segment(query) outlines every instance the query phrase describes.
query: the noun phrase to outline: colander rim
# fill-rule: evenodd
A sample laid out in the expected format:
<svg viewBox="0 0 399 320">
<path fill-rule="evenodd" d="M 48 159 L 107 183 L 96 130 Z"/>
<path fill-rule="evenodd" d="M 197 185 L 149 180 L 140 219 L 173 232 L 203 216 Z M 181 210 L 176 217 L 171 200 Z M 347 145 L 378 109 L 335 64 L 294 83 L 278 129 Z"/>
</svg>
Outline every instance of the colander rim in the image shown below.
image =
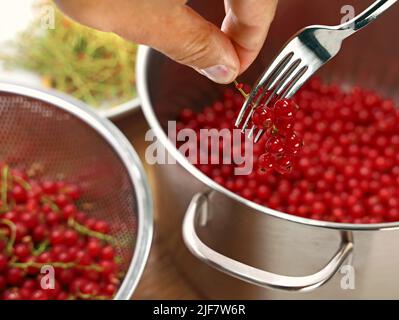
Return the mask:
<svg viewBox="0 0 399 320">
<path fill-rule="evenodd" d="M 119 157 L 128 173 L 135 189 L 138 212 L 137 211 L 138 220 L 137 239 L 135 245 L 134 252 L 125 276 L 113 300 L 126 300 L 130 299 L 140 279 L 149 256 L 153 233 L 153 208 L 151 192 L 145 172 L 139 157 L 133 147 L 127 139 L 113 123 L 99 115 L 88 106 L 82 102 L 72 97 L 51 89 L 33 88 L 26 85 L 16 83 L 0 81 L 0 92 L 4 92 L 21 95 L 43 101 L 63 110 L 78 118 L 89 126 L 107 142 Z"/>
<path fill-rule="evenodd" d="M 156 136 L 167 150 L 177 161 L 181 165 L 191 174 L 205 185 L 212 189 L 222 193 L 236 201 L 245 205 L 257 211 L 277 218 L 295 223 L 322 228 L 353 231 L 370 231 L 399 229 L 399 222 L 368 224 L 360 224 L 340 223 L 314 220 L 307 218 L 299 217 L 269 208 L 246 199 L 223 187 L 204 174 L 186 159 L 184 155 L 180 153 L 169 139 L 159 122 L 152 105 L 148 85 L 148 74 L 147 72 L 151 54 L 157 52 L 146 46 L 140 45 L 138 49 L 136 69 L 137 89 L 138 94 L 141 100 L 142 109 L 145 117 Z"/>
</svg>

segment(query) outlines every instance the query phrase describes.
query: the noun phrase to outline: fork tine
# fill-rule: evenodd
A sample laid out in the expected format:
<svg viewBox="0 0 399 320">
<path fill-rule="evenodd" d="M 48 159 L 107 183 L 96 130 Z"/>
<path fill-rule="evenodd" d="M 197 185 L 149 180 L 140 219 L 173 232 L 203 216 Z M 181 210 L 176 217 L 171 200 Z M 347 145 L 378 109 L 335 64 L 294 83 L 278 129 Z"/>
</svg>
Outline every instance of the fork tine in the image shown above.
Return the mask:
<svg viewBox="0 0 399 320">
<path fill-rule="evenodd" d="M 272 64 L 270 65 L 266 71 L 258 81 L 258 87 L 263 87 L 266 82 L 269 82 L 274 79 L 280 74 L 282 69 L 286 66 L 287 66 L 290 61 L 294 55 L 295 54 L 291 51 L 287 50 L 286 51 L 282 51 Z"/>
<path fill-rule="evenodd" d="M 270 84 L 269 88 L 272 88 L 272 94 L 269 98 L 267 102 L 270 102 L 274 95 L 276 95 L 281 87 L 295 72 L 301 62 L 301 59 L 296 59 L 296 60 L 286 67 L 281 73 L 278 78 L 277 78 Z"/>
<path fill-rule="evenodd" d="M 274 88 L 272 94 L 266 99 L 265 104 L 266 106 L 270 102 L 276 93 L 279 88 L 281 83 L 285 83 L 286 79 L 290 77 L 294 72 L 300 63 L 301 61 L 299 59 L 290 64 L 281 65 L 279 72 L 274 78 L 271 83 L 267 84 L 269 85 L 262 88 L 265 89 L 252 106 L 252 107 L 246 118 L 242 127 L 242 132 L 244 132 L 248 126 L 249 123 L 252 118 L 254 112 L 258 105 L 259 101 L 261 101 L 264 97 L 268 88 Z"/>
<path fill-rule="evenodd" d="M 280 98 L 284 98 L 287 94 L 290 94 L 290 92 L 294 87 L 297 84 L 298 89 L 301 86 L 304 81 L 301 82 L 301 84 L 298 84 L 299 79 L 305 74 L 308 69 L 307 65 L 302 67 L 296 73 L 292 73 L 287 77 L 285 79 L 281 84 L 280 82 L 277 89 L 276 87 L 277 94 Z M 254 142 L 257 143 L 263 135 L 264 131 L 262 128 L 255 137 Z M 297 68 L 293 68 L 293 70 L 291 71 L 293 71 Z"/>
<path fill-rule="evenodd" d="M 297 71 L 302 62 L 301 59 L 296 59 L 292 64 L 285 74 L 282 75 L 278 80 L 279 80 L 273 88 L 274 89 L 273 94 L 278 96 L 282 93 L 281 92 L 286 86 L 294 77 L 295 74 L 297 74 Z"/>
<path fill-rule="evenodd" d="M 287 85 L 294 84 L 304 73 L 307 69 L 306 65 L 299 70 L 300 71 L 295 72 L 301 64 L 301 59 L 297 59 L 292 63 L 288 66 L 284 66 L 284 70 L 280 77 L 276 77 L 273 81 L 271 87 L 274 88 L 272 93 L 264 104 L 268 104 L 275 95 L 279 96 L 279 94 L 283 91 L 287 92 Z M 246 128 L 254 112 L 255 108 L 253 107 L 245 120 L 243 128 Z M 256 143 L 259 141 L 265 131 L 261 128 L 256 135 L 254 141 Z M 252 137 L 254 131 L 252 126 L 249 137 Z M 246 131 L 242 128 L 242 132 Z"/>
<path fill-rule="evenodd" d="M 254 113 L 256 109 L 255 105 L 257 104 L 257 103 L 253 105 L 250 110 L 245 120 L 243 125 L 242 126 L 241 132 L 244 133 L 244 132 L 248 127 L 248 125 L 251 120 Z"/>
<path fill-rule="evenodd" d="M 291 52 L 287 54 L 282 52 L 266 71 L 262 77 L 261 77 L 256 86 L 251 92 L 251 93 L 247 98 L 243 106 L 240 111 L 235 123 L 236 128 L 237 126 L 239 128 L 244 116 L 248 110 L 251 105 L 253 109 L 256 108 L 258 101 L 264 97 L 264 92 L 258 97 L 256 102 L 254 104 L 254 99 L 258 92 L 262 88 L 277 76 L 280 74 L 282 68 L 283 68 L 288 64 L 294 54 Z M 243 126 L 244 130 L 247 129 Z"/>
<path fill-rule="evenodd" d="M 240 127 L 240 124 L 246 112 L 247 112 L 248 108 L 252 103 L 253 99 L 252 94 L 250 94 L 245 101 L 244 104 L 240 110 L 240 111 L 238 115 L 235 123 L 235 127 Z"/>
<path fill-rule="evenodd" d="M 261 128 L 255 137 L 254 142 L 255 143 L 257 143 L 260 139 L 264 132 L 263 128 L 262 130 Z"/>
<path fill-rule="evenodd" d="M 295 81 L 288 86 L 287 90 L 283 93 L 284 97 L 288 97 L 288 98 L 292 97 L 301 86 L 310 78 L 313 73 L 307 66 L 306 69 L 302 68 L 298 73 L 298 77 L 295 78 Z"/>
<path fill-rule="evenodd" d="M 242 126 L 241 132 L 243 133 L 248 127 L 248 125 L 250 121 L 251 120 L 256 108 L 252 107 L 251 108 L 251 109 L 246 118 L 243 125 Z"/>
<path fill-rule="evenodd" d="M 266 99 L 265 104 L 266 105 L 269 103 L 281 87 L 282 85 L 286 83 L 287 79 L 291 79 L 293 76 L 295 71 L 300 64 L 302 60 L 298 59 L 293 62 L 293 63 L 285 65 L 283 67 L 280 74 L 276 76 L 270 85 L 270 88 L 274 88 L 272 94 Z M 262 95 L 257 99 L 256 104 L 252 107 L 245 120 L 241 131 L 244 132 L 248 126 L 248 125 L 252 118 L 254 112 L 259 102 L 264 96 L 267 92 L 264 89 Z"/>
<path fill-rule="evenodd" d="M 272 88 L 274 83 L 279 76 L 284 73 L 288 67 L 291 60 L 294 54 L 293 52 L 286 53 L 282 52 L 277 58 L 275 63 L 274 63 L 269 67 L 270 71 L 268 69 L 258 82 L 255 89 L 256 92 L 259 92 L 259 90 L 267 88 Z M 258 98 L 256 102 L 257 103 L 263 99 L 265 95 L 267 90 L 262 90 L 262 91 Z"/>
<path fill-rule="evenodd" d="M 291 75 L 289 79 L 287 79 L 280 89 L 277 94 L 282 98 L 285 98 L 290 89 L 295 86 L 295 85 L 301 78 L 306 72 L 308 70 L 308 66 L 305 65 L 300 68 L 299 69 L 296 73 Z"/>
<path fill-rule="evenodd" d="M 250 130 L 248 134 L 248 138 L 251 138 L 253 135 L 256 129 L 256 127 L 257 126 L 253 125 Z"/>
<path fill-rule="evenodd" d="M 287 94 L 289 94 L 291 89 L 295 86 L 308 69 L 308 67 L 306 66 L 301 67 L 298 71 L 294 73 L 295 70 L 298 69 L 299 65 L 300 65 L 300 60 L 296 60 L 292 65 L 292 68 L 290 68 L 289 73 L 287 70 L 287 74 L 283 75 L 283 81 L 279 82 L 278 86 L 275 89 L 273 94 L 276 93 L 280 98 L 284 98 Z M 263 135 L 264 131 L 262 128 L 257 134 L 254 139 L 254 143 L 257 143 Z M 298 88 L 301 86 L 303 82 L 299 84 Z"/>
</svg>

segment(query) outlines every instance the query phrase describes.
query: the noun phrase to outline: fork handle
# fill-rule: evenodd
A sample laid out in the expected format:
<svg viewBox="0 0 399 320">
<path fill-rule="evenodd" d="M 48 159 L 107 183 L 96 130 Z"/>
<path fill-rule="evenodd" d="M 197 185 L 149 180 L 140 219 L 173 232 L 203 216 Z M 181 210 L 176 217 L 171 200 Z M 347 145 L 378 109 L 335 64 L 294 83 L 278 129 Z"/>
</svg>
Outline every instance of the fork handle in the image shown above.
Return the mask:
<svg viewBox="0 0 399 320">
<path fill-rule="evenodd" d="M 348 31 L 345 37 L 349 36 L 354 33 L 366 26 L 377 18 L 381 14 L 383 13 L 389 8 L 397 2 L 397 0 L 377 0 L 365 10 L 354 18 L 347 22 L 338 26 L 339 30 Z"/>
</svg>

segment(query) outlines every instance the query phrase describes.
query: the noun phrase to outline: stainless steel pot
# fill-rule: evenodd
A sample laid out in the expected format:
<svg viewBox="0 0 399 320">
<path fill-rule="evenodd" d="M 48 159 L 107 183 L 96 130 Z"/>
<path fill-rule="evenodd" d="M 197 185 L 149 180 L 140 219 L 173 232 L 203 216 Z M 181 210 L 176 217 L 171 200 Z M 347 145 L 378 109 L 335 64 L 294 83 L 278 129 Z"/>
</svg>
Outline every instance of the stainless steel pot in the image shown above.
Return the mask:
<svg viewBox="0 0 399 320">
<path fill-rule="evenodd" d="M 322 222 L 297 217 L 263 207 L 238 196 L 218 185 L 199 171 L 182 156 L 168 139 L 165 132 L 168 120 L 173 120 L 181 108 L 189 106 L 198 109 L 214 99 L 220 88 L 189 69 L 176 64 L 153 50 L 143 47 L 139 51 L 137 72 L 138 88 L 145 115 L 160 142 L 166 147 L 169 155 L 177 160 L 177 164 L 159 165 L 154 168 L 159 192 L 155 194 L 163 231 L 176 263 L 207 298 L 285 298 L 289 299 L 326 298 L 399 298 L 399 278 L 397 274 L 399 255 L 396 244 L 399 240 L 399 223 L 363 225 Z M 320 75 L 328 81 L 338 80 L 342 83 L 354 83 L 377 89 L 398 101 L 399 44 L 396 40 L 398 5 L 367 29 L 348 40 L 339 56 L 321 71 Z M 280 2 L 278 12 L 266 45 L 256 62 L 241 79 L 251 84 L 270 61 L 275 53 L 291 35 L 302 27 L 312 24 L 338 24 L 347 5 L 352 4 L 357 12 L 372 2 L 339 0 L 335 1 L 284 0 Z M 223 1 L 199 0 L 190 4 L 210 20 L 219 23 L 223 13 Z M 184 247 L 180 229 L 182 225 L 185 243 L 196 259 Z"/>
</svg>

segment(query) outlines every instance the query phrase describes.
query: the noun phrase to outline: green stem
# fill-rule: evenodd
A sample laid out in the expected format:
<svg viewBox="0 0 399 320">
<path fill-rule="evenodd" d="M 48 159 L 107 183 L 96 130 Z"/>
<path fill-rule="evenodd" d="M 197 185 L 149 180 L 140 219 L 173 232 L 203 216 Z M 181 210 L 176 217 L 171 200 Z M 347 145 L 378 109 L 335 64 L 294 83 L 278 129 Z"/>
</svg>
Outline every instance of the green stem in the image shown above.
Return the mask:
<svg viewBox="0 0 399 320">
<path fill-rule="evenodd" d="M 23 262 L 11 262 L 10 264 L 12 267 L 24 269 L 31 267 L 40 268 L 44 266 L 51 266 L 55 268 L 69 269 L 74 268 L 84 270 L 91 270 L 100 272 L 103 270 L 101 266 L 95 264 L 87 265 L 88 266 L 76 264 L 75 262 L 54 262 L 40 263 L 32 261 L 21 263 Z"/>
<path fill-rule="evenodd" d="M 94 300 L 107 300 L 113 298 L 111 297 L 100 295 L 95 295 L 87 294 L 80 292 L 78 292 L 75 297 L 76 298 Z"/>
<path fill-rule="evenodd" d="M 78 232 L 84 235 L 100 239 L 101 240 L 111 243 L 116 243 L 115 239 L 111 236 L 100 232 L 94 231 L 80 224 L 73 219 L 69 219 L 68 221 L 68 225 L 73 228 Z"/>
<path fill-rule="evenodd" d="M 15 242 L 16 236 L 16 226 L 11 220 L 5 219 L 0 219 L 0 224 L 3 224 L 9 227 L 10 229 L 10 236 L 8 242 L 7 240 L 6 250 L 8 254 L 12 254 L 13 248 Z"/>
<path fill-rule="evenodd" d="M 42 242 L 41 242 L 38 247 L 33 250 L 32 251 L 32 255 L 34 256 L 38 256 L 46 250 L 49 244 L 49 242 L 50 241 L 46 240 Z"/>
<path fill-rule="evenodd" d="M 42 196 L 41 198 L 41 202 L 45 204 L 48 204 L 52 210 L 56 213 L 59 213 L 60 211 L 60 209 L 59 208 L 51 198 L 47 196 Z"/>
<path fill-rule="evenodd" d="M 13 180 L 17 182 L 20 185 L 27 191 L 30 191 L 32 188 L 30 184 L 22 178 L 18 176 L 12 176 Z"/>
<path fill-rule="evenodd" d="M 118 264 L 122 264 L 122 259 L 118 254 L 116 257 L 115 255 L 115 259 L 114 257 L 116 263 Z"/>
<path fill-rule="evenodd" d="M 7 197 L 8 187 L 8 183 L 9 167 L 6 165 L 5 165 L 2 170 L 2 176 L 1 193 L 1 197 L 2 205 L 0 211 L 3 213 L 8 211 Z"/>
<path fill-rule="evenodd" d="M 247 99 L 248 95 L 243 89 L 239 87 L 239 83 L 235 80 L 234 79 L 234 84 L 237 90 L 242 94 L 245 99 L 246 97 Z"/>
</svg>

